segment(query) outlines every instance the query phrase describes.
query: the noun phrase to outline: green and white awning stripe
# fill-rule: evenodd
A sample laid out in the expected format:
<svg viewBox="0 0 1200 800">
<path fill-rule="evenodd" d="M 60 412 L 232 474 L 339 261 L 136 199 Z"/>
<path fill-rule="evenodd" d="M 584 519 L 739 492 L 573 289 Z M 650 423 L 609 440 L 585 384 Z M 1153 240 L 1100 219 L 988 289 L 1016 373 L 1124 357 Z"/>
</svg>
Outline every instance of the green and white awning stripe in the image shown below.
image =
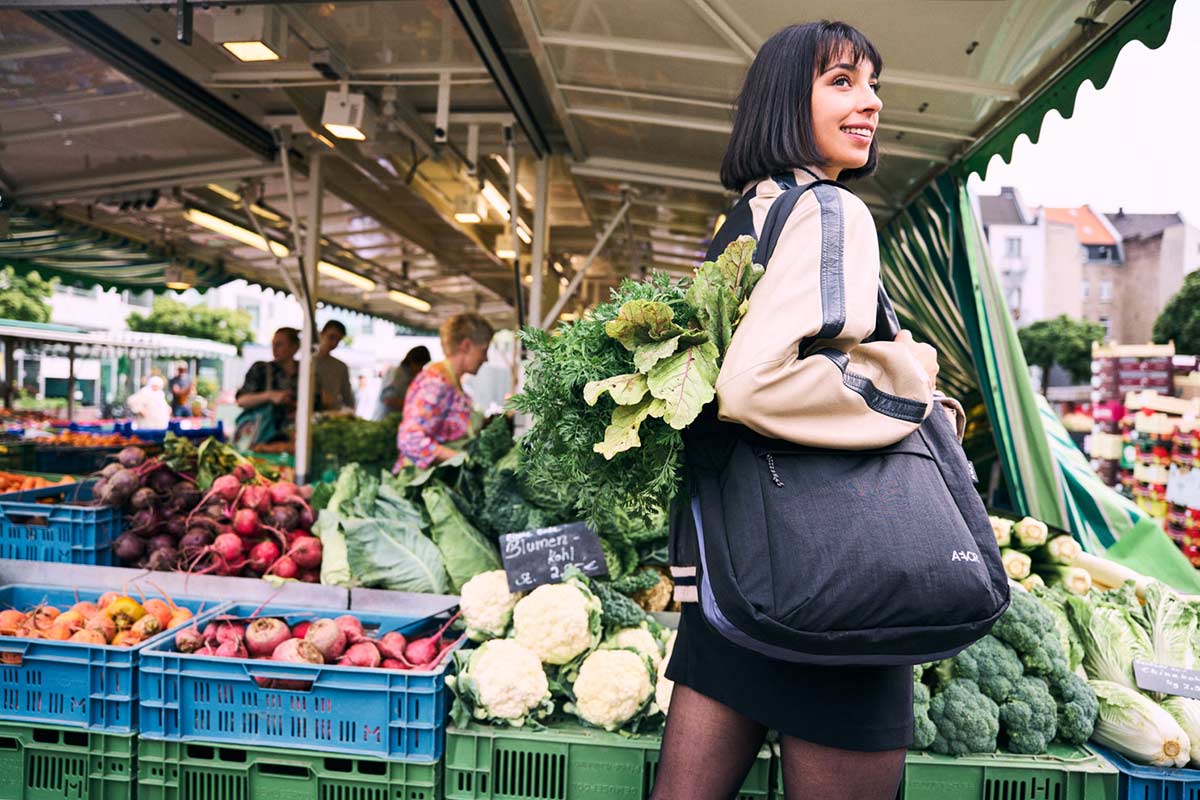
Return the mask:
<svg viewBox="0 0 1200 800">
<path fill-rule="evenodd" d="M 224 282 L 219 266 L 190 259 L 179 259 L 155 246 L 133 241 L 79 222 L 56 216 L 51 213 L 18 206 L 8 213 L 8 231 L 0 235 L 0 266 L 11 265 L 22 272 L 36 271 L 44 277 L 58 277 L 68 283 L 132 289 L 163 289 L 166 269 L 173 265 L 185 266 L 195 277 L 194 285 L 201 288 Z"/>
<path fill-rule="evenodd" d="M 1079 450 L 1045 398 L 1037 394 L 1036 399 L 1039 412 L 1053 456 L 1058 466 L 1058 487 L 1071 520 L 1069 529 L 1075 532 L 1087 552 L 1100 554 L 1133 528 L 1146 514 L 1131 501 L 1106 486 L 1092 469 L 1086 456 Z"/>
</svg>

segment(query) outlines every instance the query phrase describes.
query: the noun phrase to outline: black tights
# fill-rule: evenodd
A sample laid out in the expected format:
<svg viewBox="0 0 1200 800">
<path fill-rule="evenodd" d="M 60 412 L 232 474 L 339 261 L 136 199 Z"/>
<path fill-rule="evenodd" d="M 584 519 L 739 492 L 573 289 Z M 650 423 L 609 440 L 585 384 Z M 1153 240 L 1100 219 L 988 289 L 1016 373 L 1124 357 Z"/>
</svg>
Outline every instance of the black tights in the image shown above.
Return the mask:
<svg viewBox="0 0 1200 800">
<path fill-rule="evenodd" d="M 766 728 L 729 708 L 681 684 L 674 685 L 656 780 L 650 800 L 726 800 L 736 797 L 765 739 Z M 831 748 L 784 735 L 781 741 L 784 791 L 788 800 L 891 800 L 896 798 L 904 763 L 905 749 L 868 753 Z"/>
</svg>

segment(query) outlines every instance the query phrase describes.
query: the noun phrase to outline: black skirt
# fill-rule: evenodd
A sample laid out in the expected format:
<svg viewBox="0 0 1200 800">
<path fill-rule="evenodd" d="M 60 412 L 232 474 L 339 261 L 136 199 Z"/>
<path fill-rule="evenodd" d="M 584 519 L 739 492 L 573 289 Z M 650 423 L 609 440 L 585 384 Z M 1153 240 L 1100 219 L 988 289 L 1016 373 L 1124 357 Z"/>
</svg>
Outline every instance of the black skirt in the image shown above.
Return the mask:
<svg viewBox="0 0 1200 800">
<path fill-rule="evenodd" d="M 710 627 L 696 603 L 685 603 L 675 645 L 666 676 L 781 734 L 829 747 L 864 752 L 873 752 L 910 747 L 913 733 L 912 668 L 907 666 L 832 667 L 797 664 L 768 658 L 731 643 Z"/>
</svg>

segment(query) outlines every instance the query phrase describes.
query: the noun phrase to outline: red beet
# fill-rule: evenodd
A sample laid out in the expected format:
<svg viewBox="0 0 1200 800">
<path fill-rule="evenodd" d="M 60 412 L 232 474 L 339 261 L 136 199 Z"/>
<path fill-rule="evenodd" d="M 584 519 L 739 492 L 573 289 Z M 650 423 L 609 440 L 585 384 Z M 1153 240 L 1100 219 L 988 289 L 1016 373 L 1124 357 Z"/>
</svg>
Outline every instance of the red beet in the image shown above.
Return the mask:
<svg viewBox="0 0 1200 800">
<path fill-rule="evenodd" d="M 434 635 L 425 638 L 413 640 L 406 646 L 404 655 L 408 661 L 418 668 L 432 666 L 437 659 L 442 635 L 457 618 L 461 612 L 454 614 Z"/>
<path fill-rule="evenodd" d="M 247 487 L 243 492 L 240 502 L 243 509 L 248 509 L 258 514 L 264 514 L 268 512 L 270 508 L 270 494 L 266 487 L 258 485 L 252 485 Z"/>
<path fill-rule="evenodd" d="M 228 640 L 219 645 L 213 654 L 219 657 L 240 658 L 247 658 L 247 651 L 241 641 L 233 640 Z"/>
<path fill-rule="evenodd" d="M 261 618 L 253 621 L 246 632 L 246 645 L 251 655 L 260 656 L 273 654 L 277 648 L 291 637 L 291 633 L 286 625 L 282 620 L 274 618 Z"/>
<path fill-rule="evenodd" d="M 380 667 L 384 669 L 407 670 L 412 668 L 406 663 L 395 659 L 387 658 L 380 662 Z"/>
<path fill-rule="evenodd" d="M 247 561 L 250 568 L 259 575 L 264 574 L 270 566 L 280 558 L 280 548 L 274 541 L 267 539 L 258 543 L 250 550 Z"/>
<path fill-rule="evenodd" d="M 346 650 L 347 644 L 345 634 L 333 619 L 319 619 L 310 626 L 305 635 L 305 640 L 311 643 L 320 651 L 327 662 L 331 662 L 341 656 Z"/>
<path fill-rule="evenodd" d="M 303 582 L 312 583 L 320 583 L 320 572 L 317 570 L 304 570 L 299 575 L 299 580 Z"/>
<path fill-rule="evenodd" d="M 294 498 L 299 497 L 298 488 L 294 483 L 287 481 L 279 481 L 270 485 L 269 489 L 271 501 L 273 505 L 283 505 L 288 503 Z"/>
<path fill-rule="evenodd" d="M 385 659 L 402 660 L 405 658 L 404 654 L 407 643 L 406 638 L 399 632 L 393 631 L 383 635 L 377 643 L 378 648 Z"/>
<path fill-rule="evenodd" d="M 266 574 L 270 574 L 285 579 L 296 578 L 299 572 L 299 570 L 293 559 L 285 555 L 276 560 L 272 566 L 268 569 Z"/>
<path fill-rule="evenodd" d="M 204 647 L 204 639 L 199 630 L 193 626 L 189 626 L 178 631 L 175 637 L 175 644 L 177 652 L 186 653 L 192 653 Z"/>
<path fill-rule="evenodd" d="M 308 641 L 292 638 L 281 643 L 272 654 L 271 660 L 292 663 L 302 663 L 323 664 L 324 660 L 319 650 Z"/>
<path fill-rule="evenodd" d="M 315 569 L 320 567 L 322 559 L 322 546 L 320 540 L 313 536 L 305 536 L 297 538 L 290 548 L 288 554 L 300 569 Z"/>
<path fill-rule="evenodd" d="M 292 631 L 292 637 L 297 638 L 304 639 L 313 622 L 306 620 L 295 625 Z"/>
<path fill-rule="evenodd" d="M 362 622 L 356 617 L 349 615 L 343 615 L 338 617 L 334 620 L 342 630 L 346 636 L 347 642 L 353 644 L 365 638 Z"/>
<path fill-rule="evenodd" d="M 370 668 L 378 667 L 381 662 L 380 654 L 373 642 L 364 639 L 349 647 L 338 661 L 339 665 Z"/>
<path fill-rule="evenodd" d="M 260 533 L 261 527 L 258 515 L 252 509 L 246 508 L 242 508 L 235 512 L 233 519 L 233 529 L 234 533 L 243 538 L 251 538 L 256 536 Z"/>
</svg>

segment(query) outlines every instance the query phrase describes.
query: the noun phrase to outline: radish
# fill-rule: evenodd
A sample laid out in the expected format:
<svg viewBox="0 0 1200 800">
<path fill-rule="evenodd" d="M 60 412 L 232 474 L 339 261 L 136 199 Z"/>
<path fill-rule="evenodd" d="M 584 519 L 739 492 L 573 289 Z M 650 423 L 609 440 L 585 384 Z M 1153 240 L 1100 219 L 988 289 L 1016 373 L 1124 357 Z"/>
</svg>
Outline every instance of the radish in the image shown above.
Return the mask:
<svg viewBox="0 0 1200 800">
<path fill-rule="evenodd" d="M 411 666 L 404 662 L 391 658 L 387 658 L 380 662 L 380 667 L 384 669 L 405 670 L 411 669 Z"/>
<path fill-rule="evenodd" d="M 292 631 L 293 637 L 302 639 L 306 638 L 307 631 L 308 631 L 314 622 L 306 620 L 295 625 Z"/>
<path fill-rule="evenodd" d="M 281 643 L 271 655 L 271 660 L 292 663 L 302 663 L 323 664 L 324 660 L 319 650 L 311 643 L 301 639 L 292 638 Z"/>
<path fill-rule="evenodd" d="M 242 508 L 251 510 L 257 514 L 264 514 L 268 512 L 270 508 L 270 494 L 266 487 L 257 485 L 247 486 L 242 495 L 241 502 Z"/>
<path fill-rule="evenodd" d="M 374 643 L 368 640 L 362 640 L 349 647 L 338 661 L 339 665 L 370 668 L 377 668 L 381 662 L 380 654 Z"/>
<path fill-rule="evenodd" d="M 313 536 L 298 537 L 288 550 L 288 555 L 300 569 L 316 569 L 320 567 L 322 559 L 322 546 L 320 540 Z"/>
<path fill-rule="evenodd" d="M 378 648 L 385 659 L 398 660 L 405 660 L 404 654 L 407 642 L 406 638 L 400 633 L 396 631 L 392 631 L 383 635 L 376 643 Z"/>
<path fill-rule="evenodd" d="M 247 631 L 243 624 L 229 621 L 215 621 L 210 623 L 204 628 L 203 635 L 206 641 L 210 642 L 215 640 L 219 645 L 229 641 L 235 641 L 243 639 Z"/>
<path fill-rule="evenodd" d="M 251 538 L 259 534 L 261 526 L 256 512 L 248 508 L 242 508 L 235 512 L 233 519 L 233 529 L 235 533 L 243 538 Z"/>
<path fill-rule="evenodd" d="M 343 615 L 338 617 L 334 620 L 344 633 L 349 644 L 354 644 L 365 638 L 362 622 L 356 617 L 349 615 Z"/>
<path fill-rule="evenodd" d="M 273 654 L 277 648 L 292 637 L 288 627 L 282 620 L 275 618 L 261 618 L 253 621 L 246 632 L 246 645 L 251 655 L 260 656 Z"/>
<path fill-rule="evenodd" d="M 194 651 L 194 654 L 202 656 L 212 656 L 216 655 L 216 650 L 208 644 Z"/>
<path fill-rule="evenodd" d="M 273 540 L 263 540 L 250 549 L 247 561 L 249 567 L 259 575 L 264 574 L 280 557 L 280 548 Z"/>
<path fill-rule="evenodd" d="M 293 507 L 286 505 L 277 505 L 270 508 L 266 516 L 270 525 L 276 528 L 283 530 L 293 529 L 297 527 L 299 519 L 299 514 Z"/>
<path fill-rule="evenodd" d="M 192 653 L 204 647 L 204 638 L 196 627 L 186 627 L 177 632 L 175 639 L 176 651 L 183 653 Z"/>
<path fill-rule="evenodd" d="M 431 636 L 421 639 L 415 639 L 408 643 L 404 653 L 406 660 L 420 668 L 427 665 L 431 667 L 438 655 L 441 636 L 460 615 L 461 611 L 455 613 L 438 631 Z"/>
<path fill-rule="evenodd" d="M 333 619 L 320 619 L 310 625 L 303 638 L 314 645 L 321 653 L 327 662 L 337 659 L 346 651 L 346 638 L 344 633 Z"/>
<path fill-rule="evenodd" d="M 235 467 L 231 477 L 240 482 L 250 482 L 258 480 L 259 476 L 253 465 L 246 460 Z M 232 497 L 229 501 L 232 502 Z"/>
<path fill-rule="evenodd" d="M 276 560 L 267 571 L 266 574 L 270 574 L 285 579 L 290 579 L 298 577 L 299 570 L 294 560 L 288 556 L 285 555 Z"/>
<path fill-rule="evenodd" d="M 270 497 L 273 505 L 283 505 L 298 499 L 303 500 L 298 493 L 298 487 L 294 483 L 287 481 L 279 481 L 269 486 Z"/>
<path fill-rule="evenodd" d="M 240 640 L 229 640 L 220 644 L 213 654 L 219 657 L 238 658 L 248 658 L 247 651 Z"/>
<path fill-rule="evenodd" d="M 199 550 L 195 555 L 188 571 L 190 574 L 203 557 L 210 555 L 214 557 L 211 564 L 196 574 L 203 574 L 210 572 L 227 575 L 237 574 L 245 565 L 245 559 L 242 553 L 243 543 L 240 537 L 230 531 L 216 537 L 212 544 Z"/>
</svg>

